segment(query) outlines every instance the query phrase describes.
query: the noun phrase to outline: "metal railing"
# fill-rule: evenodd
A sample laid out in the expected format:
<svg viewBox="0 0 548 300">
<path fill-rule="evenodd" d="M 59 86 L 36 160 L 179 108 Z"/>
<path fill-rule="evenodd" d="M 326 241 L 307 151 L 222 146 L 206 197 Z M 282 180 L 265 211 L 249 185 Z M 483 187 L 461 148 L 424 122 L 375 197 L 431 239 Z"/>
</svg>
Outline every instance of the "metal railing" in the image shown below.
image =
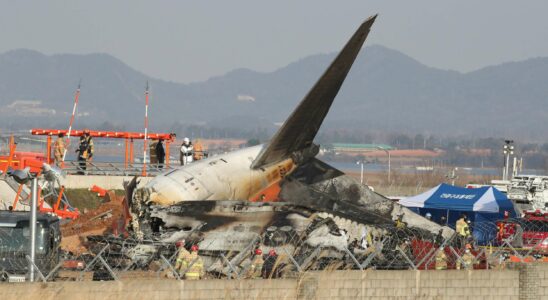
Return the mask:
<svg viewBox="0 0 548 300">
<path fill-rule="evenodd" d="M 143 163 L 136 163 L 126 164 L 122 162 L 87 162 L 84 170 L 81 166 L 79 161 L 65 161 L 63 170 L 66 174 L 75 175 L 95 175 L 118 176 L 141 176 L 143 171 Z M 179 165 L 170 164 L 169 166 L 165 165 L 146 163 L 146 172 L 147 176 L 155 176 L 164 172 L 175 169 Z"/>
</svg>

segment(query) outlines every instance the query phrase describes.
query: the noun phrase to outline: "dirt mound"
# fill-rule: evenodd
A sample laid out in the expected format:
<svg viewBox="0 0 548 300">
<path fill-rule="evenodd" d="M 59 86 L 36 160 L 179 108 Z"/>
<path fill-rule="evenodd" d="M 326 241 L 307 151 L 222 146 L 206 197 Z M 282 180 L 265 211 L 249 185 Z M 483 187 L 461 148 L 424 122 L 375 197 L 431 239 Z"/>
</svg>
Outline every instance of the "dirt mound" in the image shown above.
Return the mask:
<svg viewBox="0 0 548 300">
<path fill-rule="evenodd" d="M 74 254 L 79 254 L 87 252 L 86 245 L 86 237 L 90 235 L 100 235 L 113 233 L 113 228 L 119 227 L 119 224 L 123 224 L 124 214 L 123 196 L 116 196 L 113 191 L 109 191 L 100 205 L 96 209 L 83 211 L 78 219 L 72 221 L 61 226 L 62 239 L 61 244 L 61 248 L 66 251 L 70 252 Z"/>
</svg>

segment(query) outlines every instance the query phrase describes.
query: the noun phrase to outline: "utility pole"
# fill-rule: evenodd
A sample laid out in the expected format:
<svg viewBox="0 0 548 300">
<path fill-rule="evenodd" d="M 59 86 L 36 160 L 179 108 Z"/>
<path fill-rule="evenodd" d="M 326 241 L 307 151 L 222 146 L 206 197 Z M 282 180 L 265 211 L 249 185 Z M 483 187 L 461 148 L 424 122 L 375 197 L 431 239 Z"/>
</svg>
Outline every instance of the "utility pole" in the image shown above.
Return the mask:
<svg viewBox="0 0 548 300">
<path fill-rule="evenodd" d="M 70 144 L 70 138 L 72 130 L 72 128 L 75 117 L 79 99 L 81 83 L 81 80 L 78 84 L 78 85 L 77 89 L 75 93 L 74 100 L 73 109 L 70 121 L 69 122 L 69 127 L 67 135 L 67 141 L 62 160 L 62 165 L 64 165 L 64 162 L 66 158 L 66 154 L 69 146 Z"/>
<path fill-rule="evenodd" d="M 359 164 L 361 169 L 360 176 L 360 184 L 364 185 L 363 184 L 364 174 L 364 161 L 362 160 L 358 161 L 357 160 L 356 164 Z"/>
<path fill-rule="evenodd" d="M 30 251 L 29 274 L 29 281 L 34 283 L 35 271 L 35 266 L 34 268 L 35 263 L 36 243 L 36 231 L 37 213 L 38 191 L 38 186 L 37 177 L 33 176 L 31 184 L 31 209 L 30 207 L 31 212 L 29 225 L 30 229 Z"/>
<path fill-rule="evenodd" d="M 518 170 L 517 166 L 518 160 L 517 162 L 517 157 L 514 156 L 513 159 L 512 174 L 512 178 L 516 176 L 517 176 L 517 172 Z"/>
<path fill-rule="evenodd" d="M 391 156 L 389 151 L 388 150 L 386 151 L 388 155 L 388 181 L 390 185 L 391 179 Z"/>
<path fill-rule="evenodd" d="M 503 174 L 503 180 L 507 181 L 508 179 L 509 181 L 509 173 L 510 155 L 514 155 L 514 147 L 513 145 L 514 141 L 512 140 L 505 140 L 505 144 L 503 146 L 503 153 L 505 156 Z"/>
<path fill-rule="evenodd" d="M 149 95 L 149 89 L 148 80 L 147 83 L 145 93 L 145 110 L 144 131 L 144 138 L 143 147 L 144 145 L 143 154 L 143 166 L 142 175 L 143 177 L 147 176 L 146 173 L 146 162 L 147 156 L 146 158 L 147 149 L 147 145 L 148 125 L 148 115 Z"/>
<path fill-rule="evenodd" d="M 455 180 L 458 179 L 458 174 L 457 176 L 456 171 L 458 171 L 458 167 L 455 167 L 445 176 L 446 178 L 451 180 L 451 185 L 455 186 Z"/>
<path fill-rule="evenodd" d="M 383 151 L 387 154 L 388 158 L 388 182 L 390 185 L 391 175 L 391 158 L 390 151 L 387 149 L 379 146 L 376 148 Z"/>
</svg>

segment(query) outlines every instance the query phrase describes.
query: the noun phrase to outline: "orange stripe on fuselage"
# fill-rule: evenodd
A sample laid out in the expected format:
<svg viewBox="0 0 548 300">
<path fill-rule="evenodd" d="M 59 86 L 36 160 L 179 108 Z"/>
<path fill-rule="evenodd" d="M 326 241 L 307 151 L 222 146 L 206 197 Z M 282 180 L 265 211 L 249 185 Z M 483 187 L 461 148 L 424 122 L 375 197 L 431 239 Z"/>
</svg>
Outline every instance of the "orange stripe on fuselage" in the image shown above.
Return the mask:
<svg viewBox="0 0 548 300">
<path fill-rule="evenodd" d="M 278 197 L 281 190 L 280 186 L 280 182 L 288 175 L 295 170 L 296 167 L 292 159 L 287 159 L 273 166 L 267 168 L 265 176 L 257 179 L 256 186 L 259 185 L 263 187 L 249 198 L 249 201 L 256 202 L 269 202 L 278 201 Z"/>
</svg>

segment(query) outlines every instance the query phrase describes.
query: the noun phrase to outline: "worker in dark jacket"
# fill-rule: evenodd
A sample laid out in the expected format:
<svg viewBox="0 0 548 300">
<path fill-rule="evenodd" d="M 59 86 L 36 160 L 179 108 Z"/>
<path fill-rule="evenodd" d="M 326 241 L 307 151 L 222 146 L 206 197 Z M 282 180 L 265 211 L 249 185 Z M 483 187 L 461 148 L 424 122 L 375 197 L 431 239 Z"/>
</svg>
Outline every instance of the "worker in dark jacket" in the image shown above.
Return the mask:
<svg viewBox="0 0 548 300">
<path fill-rule="evenodd" d="M 163 139 L 159 139 L 158 144 L 157 142 L 155 150 L 158 163 L 158 167 L 159 169 L 163 168 L 163 167 L 165 160 L 165 150 L 163 146 Z"/>
<path fill-rule="evenodd" d="M 83 133 L 84 133 L 80 138 L 79 146 L 76 152 L 78 153 L 79 169 L 78 174 L 84 175 L 87 168 L 87 164 L 91 161 L 94 151 L 94 146 L 92 138 L 88 129 L 85 129 Z"/>
</svg>

